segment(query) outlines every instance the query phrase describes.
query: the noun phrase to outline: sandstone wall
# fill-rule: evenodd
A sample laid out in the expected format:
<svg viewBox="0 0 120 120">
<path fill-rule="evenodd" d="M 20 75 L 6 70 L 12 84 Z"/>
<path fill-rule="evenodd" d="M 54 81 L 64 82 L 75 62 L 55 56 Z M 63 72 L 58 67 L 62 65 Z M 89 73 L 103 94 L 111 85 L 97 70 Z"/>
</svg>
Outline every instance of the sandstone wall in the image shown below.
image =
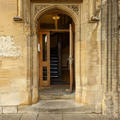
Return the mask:
<svg viewBox="0 0 120 120">
<path fill-rule="evenodd" d="M 92 104 L 96 104 L 95 108 L 98 110 L 100 110 L 102 101 L 102 89 L 101 72 L 101 20 L 100 5 L 101 5 L 100 0 L 97 0 L 97 11 L 95 12 L 97 17 L 100 19 L 100 21 L 98 22 L 91 21 L 91 17 L 89 13 L 89 0 L 84 0 L 83 3 L 82 5 L 81 3 L 81 59 L 81 71 L 82 89 L 82 97 L 83 103 Z"/>
<path fill-rule="evenodd" d="M 2 41 L 0 51 L 2 51 L 2 53 L 0 53 L 0 105 L 18 105 L 28 103 L 28 95 L 27 84 L 28 86 L 27 79 L 27 41 L 26 37 L 24 33 L 24 24 L 22 23 L 18 23 L 13 21 L 13 17 L 16 16 L 17 5 L 16 0 L 8 0 L 6 1 L 0 0 L 0 19 L 1 17 L 0 24 L 0 41 Z M 82 4 L 80 6 L 80 30 L 80 34 L 81 38 L 79 42 L 75 44 L 80 44 L 81 48 L 80 49 L 81 61 L 77 61 L 82 63 L 81 64 L 81 71 L 77 71 L 77 72 L 81 72 L 77 78 L 81 78 L 81 81 L 78 80 L 77 82 L 81 82 L 82 92 L 82 103 L 89 104 L 96 104 L 96 109 L 101 107 L 102 97 L 102 91 L 101 70 L 101 21 L 97 22 L 93 22 L 91 23 L 90 19 L 89 10 L 89 4 L 90 0 L 84 0 Z M 100 18 L 100 14 L 99 10 L 97 14 Z M 100 0 L 98 0 L 99 5 L 100 4 Z M 79 53 L 79 49 L 75 49 L 78 51 Z M 80 83 L 75 83 L 78 84 Z"/>
<path fill-rule="evenodd" d="M 27 68 L 26 70 L 27 64 L 27 53 L 26 49 L 27 43 L 24 34 L 23 27 L 23 23 L 17 23 L 13 21 L 13 17 L 16 16 L 17 12 L 17 5 L 16 1 L 18 0 L 0 0 L 0 106 L 11 105 L 18 105 L 24 103 L 26 103 L 28 99 L 27 92 Z"/>
</svg>

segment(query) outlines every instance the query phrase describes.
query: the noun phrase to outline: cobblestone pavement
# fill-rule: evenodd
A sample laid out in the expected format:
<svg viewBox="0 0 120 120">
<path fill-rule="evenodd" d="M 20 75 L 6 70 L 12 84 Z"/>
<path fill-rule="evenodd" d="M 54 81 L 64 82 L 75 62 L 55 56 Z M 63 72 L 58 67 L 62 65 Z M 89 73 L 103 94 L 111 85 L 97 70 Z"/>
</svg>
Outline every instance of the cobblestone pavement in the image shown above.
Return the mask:
<svg viewBox="0 0 120 120">
<path fill-rule="evenodd" d="M 87 114 L 71 113 L 70 114 L 66 113 L 68 114 L 60 113 L 61 114 L 57 113 L 52 114 L 50 113 L 35 113 L 37 114 L 33 113 L 28 113 L 26 114 L 6 114 L 0 115 L 0 120 L 116 120 L 114 119 L 109 119 L 104 117 L 100 115 L 92 114 Z"/>
</svg>

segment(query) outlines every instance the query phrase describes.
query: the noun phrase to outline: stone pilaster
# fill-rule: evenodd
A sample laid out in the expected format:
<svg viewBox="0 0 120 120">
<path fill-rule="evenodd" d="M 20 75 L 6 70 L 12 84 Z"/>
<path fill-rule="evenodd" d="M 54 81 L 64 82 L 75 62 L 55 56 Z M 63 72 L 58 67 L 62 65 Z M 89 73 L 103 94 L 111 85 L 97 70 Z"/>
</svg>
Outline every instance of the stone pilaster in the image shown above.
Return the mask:
<svg viewBox="0 0 120 120">
<path fill-rule="evenodd" d="M 38 57 L 38 53 L 37 55 L 38 51 L 38 44 L 37 29 L 39 27 L 34 25 L 32 28 L 32 35 L 31 33 L 32 44 L 33 48 L 31 49 L 33 50 L 32 57 L 32 70 L 33 68 L 32 75 L 32 79 L 33 77 L 32 84 L 32 103 L 34 103 L 38 102 L 39 98 L 39 87 L 38 89 L 39 85 L 39 66 L 38 62 L 39 64 Z"/>
<path fill-rule="evenodd" d="M 118 63 L 119 59 L 118 55 L 119 57 L 119 46 L 118 42 L 119 44 L 118 31 L 118 0 L 112 0 L 112 16 L 111 20 L 112 18 L 112 24 L 111 22 L 112 26 L 112 44 L 111 42 L 112 46 L 112 52 L 111 50 L 112 54 L 111 52 L 112 58 L 112 66 L 111 64 L 112 70 L 112 88 L 113 104 L 113 110 L 114 116 L 117 116 L 119 112 L 119 105 L 118 101 L 119 103 L 118 97 L 119 99 L 118 94 L 118 87 L 119 75 L 118 70 L 119 72 L 119 65 Z"/>
<path fill-rule="evenodd" d="M 118 72 L 118 54 L 119 56 L 118 49 L 118 41 L 119 43 L 118 36 L 118 6 L 118 0 L 106 0 L 106 4 L 105 2 L 101 3 L 103 4 L 102 9 L 102 55 L 106 55 L 106 57 L 104 59 L 103 64 L 104 62 L 106 66 L 103 66 L 106 74 L 107 75 L 103 74 L 107 77 L 104 77 L 105 81 L 104 80 L 104 84 L 105 102 L 105 114 L 113 115 L 114 117 L 118 116 L 119 109 L 118 106 L 119 106 L 118 101 L 118 79 L 119 81 Z M 106 14 L 106 17 L 103 16 Z M 105 43 L 103 43 L 104 40 Z M 104 10 L 105 9 L 107 10 Z"/>
<path fill-rule="evenodd" d="M 32 104 L 32 82 L 33 84 L 32 79 L 32 69 L 31 71 L 32 65 L 32 42 L 31 35 L 30 20 L 30 0 L 24 0 L 23 3 L 24 7 L 23 5 L 23 13 L 24 17 L 23 15 L 24 19 L 24 33 L 26 38 L 27 46 L 27 88 L 29 96 L 28 100 L 28 104 Z"/>
</svg>

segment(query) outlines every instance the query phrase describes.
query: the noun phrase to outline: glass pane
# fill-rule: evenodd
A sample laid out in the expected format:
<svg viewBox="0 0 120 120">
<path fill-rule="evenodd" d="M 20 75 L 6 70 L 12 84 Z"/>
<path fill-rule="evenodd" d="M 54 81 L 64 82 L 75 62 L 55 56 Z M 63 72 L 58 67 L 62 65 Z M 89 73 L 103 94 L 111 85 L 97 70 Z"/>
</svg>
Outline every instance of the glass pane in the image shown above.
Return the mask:
<svg viewBox="0 0 120 120">
<path fill-rule="evenodd" d="M 47 81 L 47 67 L 43 67 L 43 81 Z"/>
<path fill-rule="evenodd" d="M 42 36 L 43 49 L 43 61 L 47 61 L 47 36 L 48 35 L 44 34 Z"/>
</svg>

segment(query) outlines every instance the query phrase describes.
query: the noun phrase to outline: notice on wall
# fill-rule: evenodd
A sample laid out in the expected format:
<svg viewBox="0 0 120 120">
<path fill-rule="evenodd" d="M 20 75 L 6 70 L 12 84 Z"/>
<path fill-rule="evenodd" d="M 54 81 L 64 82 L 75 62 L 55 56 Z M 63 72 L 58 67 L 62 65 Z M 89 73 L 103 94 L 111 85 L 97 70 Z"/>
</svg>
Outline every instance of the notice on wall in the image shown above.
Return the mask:
<svg viewBox="0 0 120 120">
<path fill-rule="evenodd" d="M 0 36 L 0 57 L 18 57 L 22 54 L 21 53 L 20 47 L 16 46 L 14 42 L 14 38 L 10 36 Z"/>
</svg>

